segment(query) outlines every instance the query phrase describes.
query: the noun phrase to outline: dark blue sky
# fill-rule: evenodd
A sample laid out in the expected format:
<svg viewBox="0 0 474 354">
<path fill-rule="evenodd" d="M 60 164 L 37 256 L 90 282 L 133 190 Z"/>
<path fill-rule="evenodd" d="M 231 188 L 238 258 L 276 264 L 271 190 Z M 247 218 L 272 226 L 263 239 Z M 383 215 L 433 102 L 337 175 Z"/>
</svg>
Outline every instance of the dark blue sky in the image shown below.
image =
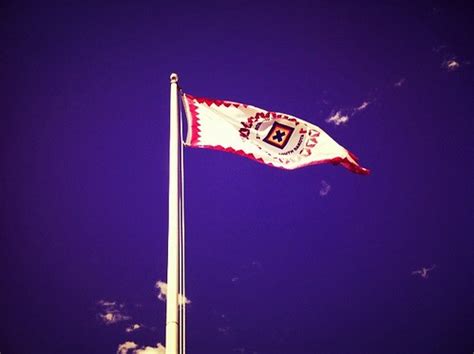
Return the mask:
<svg viewBox="0 0 474 354">
<path fill-rule="evenodd" d="M 474 349 L 474 324 L 473 163 L 474 59 L 472 9 L 446 1 L 397 4 L 296 1 L 284 2 L 134 2 L 99 5 L 95 2 L 64 2 L 4 3 L 0 14 L 2 80 L 0 84 L 2 107 L 0 120 L 1 294 L 0 353 L 5 354 L 94 354 L 115 353 L 119 344 L 132 340 L 140 347 L 164 343 L 165 303 L 157 299 L 156 280 L 166 280 L 169 87 L 169 73 L 178 72 L 182 88 L 192 95 L 228 99 L 294 115 L 317 125 L 361 158 L 362 165 L 371 169 L 371 176 L 360 176 L 327 164 L 294 171 L 277 170 L 232 154 L 200 149 L 186 149 L 187 294 L 192 302 L 188 308 L 188 353 L 199 354 L 471 353 Z M 105 326 L 99 315 L 106 311 L 99 300 L 115 301 L 115 312 L 132 318 Z M 326 121 L 338 114 L 350 120 L 339 125 Z M 436 265 L 425 277 L 411 272 Z M 127 334 L 125 327 L 139 322 L 141 329 Z"/>
</svg>

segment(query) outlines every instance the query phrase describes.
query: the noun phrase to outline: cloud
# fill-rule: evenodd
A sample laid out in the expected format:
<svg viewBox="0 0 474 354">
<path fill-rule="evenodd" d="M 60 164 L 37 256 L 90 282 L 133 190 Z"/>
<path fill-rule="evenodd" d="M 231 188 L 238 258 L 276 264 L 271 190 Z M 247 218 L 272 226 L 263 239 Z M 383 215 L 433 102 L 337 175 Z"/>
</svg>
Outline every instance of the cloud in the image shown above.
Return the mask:
<svg viewBox="0 0 474 354">
<path fill-rule="evenodd" d="M 249 279 L 259 276 L 264 272 L 264 268 L 261 262 L 257 260 L 253 260 L 250 262 L 248 262 L 240 266 L 239 270 L 235 272 L 235 273 L 231 279 L 231 283 L 243 282 L 247 281 Z"/>
<path fill-rule="evenodd" d="M 222 327 L 218 327 L 218 332 L 224 335 L 228 335 L 231 329 L 229 326 L 224 326 Z"/>
<path fill-rule="evenodd" d="M 101 320 L 102 320 L 104 324 L 109 325 L 124 321 L 131 319 L 131 317 L 122 314 L 118 311 L 110 311 L 106 313 L 98 315 Z"/>
<path fill-rule="evenodd" d="M 437 53 L 438 53 L 445 50 L 447 47 L 447 45 L 443 44 L 441 45 L 439 45 L 432 48 L 433 51 Z"/>
<path fill-rule="evenodd" d="M 260 272 L 263 271 L 263 267 L 261 263 L 259 261 L 255 260 L 254 259 L 251 263 L 251 267 L 255 269 Z"/>
<path fill-rule="evenodd" d="M 334 110 L 331 114 L 326 120 L 327 123 L 332 123 L 338 126 L 342 124 L 346 124 L 353 116 L 366 109 L 373 101 L 374 100 L 368 100 L 364 101 L 358 106 L 352 108 L 340 109 L 334 112 Z"/>
<path fill-rule="evenodd" d="M 138 345 L 132 341 L 127 341 L 119 345 L 117 350 L 117 354 L 127 354 L 129 350 L 137 348 Z"/>
<path fill-rule="evenodd" d="M 124 304 L 113 301 L 100 300 L 96 303 L 101 307 L 101 311 L 96 315 L 104 324 L 109 325 L 124 321 L 130 320 L 131 317 L 123 313 Z"/>
<path fill-rule="evenodd" d="M 326 181 L 322 180 L 321 183 L 320 196 L 323 197 L 327 195 L 330 192 L 331 188 L 331 187 Z"/>
<path fill-rule="evenodd" d="M 400 87 L 404 84 L 406 80 L 405 78 L 401 78 L 401 79 L 394 83 L 394 87 Z"/>
<path fill-rule="evenodd" d="M 453 58 L 452 59 L 446 60 L 442 63 L 442 67 L 448 71 L 455 71 L 459 69 L 461 65 L 460 63 Z"/>
<path fill-rule="evenodd" d="M 369 106 L 370 102 L 368 101 L 364 101 L 362 104 L 354 109 L 356 111 L 361 111 L 365 109 Z"/>
<path fill-rule="evenodd" d="M 432 265 L 432 266 L 428 268 L 424 267 L 421 268 L 421 269 L 413 271 L 411 274 L 417 276 L 418 274 L 421 278 L 426 279 L 429 277 L 428 274 L 431 271 L 436 268 L 436 265 Z"/>
<path fill-rule="evenodd" d="M 132 353 L 136 354 L 165 354 L 166 351 L 164 346 L 160 343 L 159 344 L 158 342 L 156 347 L 145 346 L 147 347 L 137 349 Z"/>
<path fill-rule="evenodd" d="M 157 343 L 157 346 L 155 347 L 148 346 L 144 347 L 138 348 L 138 344 L 132 341 L 127 341 L 119 345 L 117 350 L 117 354 L 129 354 L 130 349 L 131 350 L 133 350 L 130 354 L 165 354 L 165 348 L 161 343 Z"/>
<path fill-rule="evenodd" d="M 436 54 L 437 53 L 444 59 L 441 64 L 441 68 L 447 71 L 456 71 L 465 66 L 470 65 L 470 61 L 466 60 L 461 60 L 449 49 L 447 45 L 444 44 L 434 47 L 433 50 Z"/>
<path fill-rule="evenodd" d="M 159 289 L 158 299 L 163 300 L 161 301 L 166 301 L 167 291 L 167 283 L 158 280 L 155 285 L 155 288 Z M 179 305 L 188 304 L 192 302 L 187 298 L 182 295 L 183 294 L 178 294 L 178 303 Z"/>
<path fill-rule="evenodd" d="M 347 115 L 342 114 L 342 112 L 341 111 L 337 111 L 336 113 L 331 115 L 330 117 L 326 119 L 326 122 L 335 124 L 337 126 L 347 123 L 349 120 L 349 116 Z"/>
<path fill-rule="evenodd" d="M 133 324 L 126 328 L 125 331 L 128 333 L 133 332 L 141 328 L 143 328 L 143 325 L 136 323 L 134 324 Z"/>
<path fill-rule="evenodd" d="M 254 350 L 250 350 L 250 349 L 243 347 L 239 347 L 241 348 L 235 348 L 231 351 L 242 354 L 258 354 L 258 352 Z"/>
</svg>

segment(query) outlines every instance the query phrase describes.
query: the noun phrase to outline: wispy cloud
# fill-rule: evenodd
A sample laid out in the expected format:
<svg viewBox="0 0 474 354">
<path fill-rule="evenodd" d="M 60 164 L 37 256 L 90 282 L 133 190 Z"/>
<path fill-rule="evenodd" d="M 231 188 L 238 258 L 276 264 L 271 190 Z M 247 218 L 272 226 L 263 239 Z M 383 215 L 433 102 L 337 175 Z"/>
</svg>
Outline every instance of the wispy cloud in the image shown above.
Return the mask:
<svg viewBox="0 0 474 354">
<path fill-rule="evenodd" d="M 239 284 L 248 280 L 252 278 L 260 276 L 265 271 L 264 267 L 260 261 L 256 260 L 251 260 L 253 261 L 242 264 L 239 268 L 234 274 L 230 280 L 233 283 Z"/>
<path fill-rule="evenodd" d="M 135 324 L 132 324 L 125 329 L 126 332 L 129 333 L 133 332 L 139 329 L 145 327 L 142 325 L 137 323 L 133 323 Z"/>
<path fill-rule="evenodd" d="M 364 110 L 369 106 L 370 102 L 368 101 L 364 101 L 362 104 L 354 109 L 356 111 L 360 111 Z"/>
<path fill-rule="evenodd" d="M 224 326 L 222 327 L 218 327 L 218 332 L 224 335 L 228 335 L 231 329 L 229 326 Z"/>
<path fill-rule="evenodd" d="M 118 345 L 117 354 L 165 354 L 165 348 L 161 343 L 157 343 L 156 347 L 147 346 L 139 348 L 138 349 L 138 344 L 132 341 L 127 341 Z"/>
<path fill-rule="evenodd" d="M 458 70 L 461 66 L 460 62 L 455 60 L 454 58 L 447 60 L 446 60 L 442 63 L 441 67 L 448 71 L 454 71 Z"/>
<path fill-rule="evenodd" d="M 155 289 L 156 287 L 159 291 L 158 298 L 159 299 L 163 301 L 166 301 L 167 291 L 167 283 L 158 280 L 155 285 Z M 188 304 L 192 302 L 187 298 L 182 295 L 183 294 L 178 294 L 178 303 L 179 305 Z"/>
<path fill-rule="evenodd" d="M 255 260 L 254 259 L 251 263 L 251 268 L 252 268 L 258 272 L 262 272 L 263 270 L 263 266 L 259 261 Z"/>
<path fill-rule="evenodd" d="M 320 196 L 323 197 L 327 195 L 330 192 L 331 188 L 331 187 L 326 181 L 322 180 L 321 183 Z"/>
<path fill-rule="evenodd" d="M 99 305 L 105 307 L 112 307 L 119 306 L 121 305 L 116 302 L 117 301 L 100 300 L 96 303 Z M 123 303 L 122 306 L 123 308 Z"/>
<path fill-rule="evenodd" d="M 165 354 L 166 351 L 164 346 L 160 343 L 157 343 L 156 347 L 147 346 L 145 347 L 134 350 L 133 354 Z"/>
<path fill-rule="evenodd" d="M 338 112 L 334 113 L 329 117 L 326 120 L 327 123 L 332 123 L 336 125 L 337 126 L 347 123 L 349 121 L 349 117 L 348 115 L 344 115 L 341 111 L 336 111 Z"/>
<path fill-rule="evenodd" d="M 360 112 L 365 110 L 374 100 L 365 100 L 359 105 L 352 108 L 344 109 L 340 109 L 332 112 L 330 116 L 326 120 L 327 123 L 331 123 L 337 126 L 347 123 L 352 117 Z"/>
<path fill-rule="evenodd" d="M 443 60 L 441 64 L 441 68 L 449 72 L 456 71 L 467 65 L 470 65 L 470 61 L 466 60 L 462 60 L 450 49 L 448 45 L 444 44 L 436 46 L 432 50 L 440 56 Z"/>
<path fill-rule="evenodd" d="M 128 354 L 129 350 L 132 350 L 138 347 L 138 346 L 135 342 L 131 341 L 127 341 L 119 345 L 117 350 L 117 354 Z"/>
<path fill-rule="evenodd" d="M 432 266 L 428 268 L 424 267 L 421 268 L 421 269 L 413 271 L 411 274 L 416 276 L 420 276 L 421 278 L 426 279 L 429 277 L 428 273 L 432 271 L 432 270 L 436 268 L 436 265 L 432 265 Z"/>
<path fill-rule="evenodd" d="M 247 348 L 243 347 L 238 347 L 240 348 L 234 348 L 232 351 L 236 353 L 243 354 L 258 354 L 258 352 L 254 350 L 251 350 Z"/>
<path fill-rule="evenodd" d="M 402 78 L 400 79 L 394 83 L 394 87 L 400 87 L 404 84 L 406 80 L 405 78 Z"/>
<path fill-rule="evenodd" d="M 433 52 L 438 53 L 442 52 L 443 51 L 447 48 L 447 45 L 443 44 L 435 46 L 432 48 Z"/>
<path fill-rule="evenodd" d="M 110 311 L 104 314 L 99 314 L 99 318 L 107 325 L 115 324 L 116 323 L 129 320 L 130 318 L 131 317 L 121 314 L 119 311 L 115 310 L 114 311 Z"/>
<path fill-rule="evenodd" d="M 97 303 L 101 309 L 97 316 L 104 324 L 109 325 L 124 321 L 130 320 L 132 318 L 124 313 L 124 304 L 115 301 L 99 300 Z"/>
</svg>

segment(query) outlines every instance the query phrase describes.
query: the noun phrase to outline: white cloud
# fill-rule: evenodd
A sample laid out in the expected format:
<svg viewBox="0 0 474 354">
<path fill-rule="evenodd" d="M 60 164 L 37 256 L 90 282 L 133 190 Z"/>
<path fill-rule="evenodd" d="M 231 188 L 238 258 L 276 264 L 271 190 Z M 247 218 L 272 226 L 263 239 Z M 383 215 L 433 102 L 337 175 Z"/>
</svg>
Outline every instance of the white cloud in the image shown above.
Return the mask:
<svg viewBox="0 0 474 354">
<path fill-rule="evenodd" d="M 327 123 L 332 123 L 338 126 L 342 124 L 346 124 L 351 118 L 360 112 L 365 110 L 370 105 L 371 105 L 374 99 L 370 99 L 372 100 L 367 100 L 363 101 L 360 105 L 350 108 L 343 108 L 336 111 L 333 110 L 330 116 L 326 120 Z"/>
<path fill-rule="evenodd" d="M 433 265 L 429 268 L 423 267 L 421 269 L 413 271 L 411 274 L 417 276 L 415 275 L 419 275 L 421 278 L 426 279 L 428 278 L 428 273 L 437 267 L 435 266 L 437 265 Z"/>
<path fill-rule="evenodd" d="M 333 123 L 338 126 L 346 123 L 349 121 L 349 116 L 347 115 L 343 115 L 341 111 L 337 111 L 337 112 L 326 119 L 326 122 L 331 123 Z"/>
<path fill-rule="evenodd" d="M 369 106 L 370 102 L 368 101 L 364 101 L 361 105 L 355 108 L 355 111 L 361 111 L 365 109 Z"/>
<path fill-rule="evenodd" d="M 138 346 L 135 342 L 131 341 L 126 341 L 118 346 L 117 353 L 118 354 L 128 354 L 130 349 L 134 351 L 130 353 L 137 354 L 165 354 L 165 348 L 161 343 L 157 343 L 156 347 L 147 346 L 145 347 L 138 348 Z"/>
<path fill-rule="evenodd" d="M 163 300 L 161 301 L 166 301 L 167 291 L 167 283 L 158 280 L 155 285 L 155 288 L 159 289 L 158 299 Z M 179 305 L 188 304 L 192 302 L 187 298 L 182 295 L 183 294 L 178 294 L 178 303 Z"/>
<path fill-rule="evenodd" d="M 133 332 L 143 327 L 143 325 L 136 323 L 134 324 L 133 324 L 126 328 L 125 331 L 128 333 Z"/>
<path fill-rule="evenodd" d="M 134 350 L 133 354 L 165 354 L 165 348 L 161 343 L 157 343 L 157 346 L 155 347 L 146 346 L 146 347 Z"/>
<path fill-rule="evenodd" d="M 131 341 L 127 341 L 119 345 L 117 350 L 117 354 L 127 354 L 129 350 L 137 348 L 137 344 Z"/>
<path fill-rule="evenodd" d="M 453 58 L 454 59 L 451 59 L 447 60 L 442 63 L 442 67 L 446 69 L 448 71 L 454 71 L 460 68 L 460 63 Z"/>
<path fill-rule="evenodd" d="M 100 300 L 96 303 L 101 307 L 101 312 L 96 315 L 104 324 L 109 325 L 124 321 L 130 320 L 132 318 L 121 311 L 124 307 L 124 304 L 113 301 Z"/>
<path fill-rule="evenodd" d="M 101 320 L 102 320 L 104 324 L 109 325 L 124 321 L 131 319 L 131 317 L 126 315 L 121 314 L 119 311 L 115 310 L 111 311 L 109 311 L 105 313 L 102 313 L 98 315 Z"/>
<path fill-rule="evenodd" d="M 330 192 L 331 188 L 331 187 L 326 181 L 322 180 L 321 183 L 320 196 L 324 197 L 325 196 Z"/>
</svg>

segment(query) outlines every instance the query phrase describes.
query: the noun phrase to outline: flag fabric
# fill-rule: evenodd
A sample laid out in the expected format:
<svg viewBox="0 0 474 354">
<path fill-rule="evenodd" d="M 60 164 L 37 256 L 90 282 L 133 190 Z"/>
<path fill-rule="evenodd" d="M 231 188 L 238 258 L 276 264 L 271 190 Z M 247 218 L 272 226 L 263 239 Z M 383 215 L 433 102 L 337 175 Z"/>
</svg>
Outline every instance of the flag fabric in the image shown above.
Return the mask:
<svg viewBox="0 0 474 354">
<path fill-rule="evenodd" d="M 186 142 L 187 146 L 225 151 L 241 155 L 267 165 L 289 170 L 322 163 L 340 164 L 353 172 L 361 174 L 368 174 L 369 170 L 360 166 L 357 157 L 335 141 L 319 127 L 303 120 L 287 114 L 269 111 L 250 105 L 236 102 L 198 97 L 183 93 L 182 98 L 188 123 L 188 128 Z"/>
</svg>

